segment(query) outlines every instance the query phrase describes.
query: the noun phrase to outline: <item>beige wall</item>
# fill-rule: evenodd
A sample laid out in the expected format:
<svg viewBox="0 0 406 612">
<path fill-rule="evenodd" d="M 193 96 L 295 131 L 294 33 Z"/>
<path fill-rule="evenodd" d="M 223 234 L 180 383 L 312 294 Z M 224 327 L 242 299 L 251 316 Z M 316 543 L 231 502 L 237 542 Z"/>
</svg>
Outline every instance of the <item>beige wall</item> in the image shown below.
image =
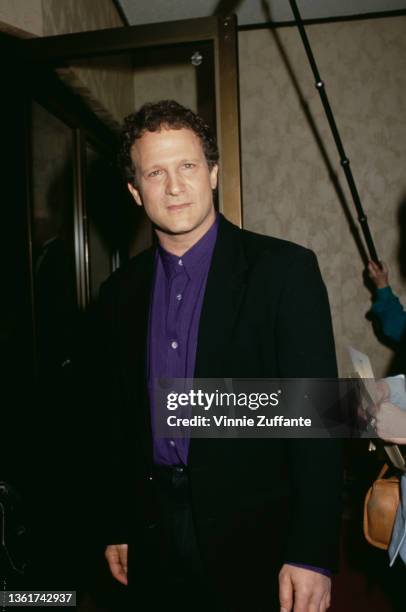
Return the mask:
<svg viewBox="0 0 406 612">
<path fill-rule="evenodd" d="M 107 0 L 0 0 L 0 20 L 7 24 L 38 36 L 46 36 L 113 27 L 121 27 L 123 23 L 112 1 Z"/>
<path fill-rule="evenodd" d="M 112 27 L 121 27 L 123 23 L 112 1 L 113 0 L 42 0 L 43 22 L 43 35 L 47 36 L 61 34 L 100 29 Z"/>
<path fill-rule="evenodd" d="M 132 71 L 130 58 L 125 56 L 117 56 L 110 58 L 100 58 L 90 61 L 80 62 L 71 64 L 75 69 L 75 75 L 79 81 L 78 86 L 88 90 L 87 97 L 92 107 L 102 118 L 111 115 L 118 125 L 133 108 L 134 102 L 132 84 Z M 112 0 L 88 0 L 84 1 L 70 0 L 42 0 L 43 18 L 43 32 L 45 36 L 118 27 L 122 27 L 123 23 L 114 5 Z"/>
<path fill-rule="evenodd" d="M 153 67 L 142 69 L 137 68 L 134 74 L 134 89 L 135 107 L 137 108 L 147 101 L 157 101 L 163 99 L 174 99 L 186 106 L 195 110 L 197 109 L 197 95 L 195 69 L 191 64 L 178 64 Z"/>
<path fill-rule="evenodd" d="M 378 376 L 383 373 L 391 354 L 376 338 L 365 315 L 370 306 L 370 294 L 362 283 L 363 264 L 349 231 L 335 190 L 329 178 L 327 169 L 271 32 L 260 30 L 240 33 L 240 72 L 244 198 L 244 222 L 246 228 L 292 240 L 315 250 L 329 291 L 341 374 L 350 373 L 345 347 L 350 344 L 370 355 Z M 396 218 L 398 206 L 406 194 L 405 156 L 406 152 L 406 17 L 308 26 L 308 32 L 321 75 L 326 83 L 328 93 L 376 243 L 379 255 L 390 267 L 393 287 L 406 305 L 406 288 L 400 279 L 396 256 L 399 233 Z M 311 72 L 297 30 L 292 27 L 276 30 L 320 133 L 333 167 L 337 172 L 352 213 L 353 206 Z"/>
<path fill-rule="evenodd" d="M 76 32 L 118 27 L 123 27 L 123 22 L 111 0 L 0 0 L 0 20 L 3 24 L 3 29 L 7 29 L 4 24 L 26 32 L 41 36 L 50 36 Z M 113 58 L 98 58 L 92 61 L 73 63 L 74 71 L 64 71 L 60 74 L 68 83 L 80 91 L 91 107 L 100 117 L 112 126 L 121 122 L 123 117 L 133 109 L 134 101 L 131 61 L 129 57 L 117 56 Z"/>
<path fill-rule="evenodd" d="M 1 0 L 0 5 L 0 22 L 21 30 L 40 36 L 43 34 L 42 0 L 11 0 Z"/>
</svg>

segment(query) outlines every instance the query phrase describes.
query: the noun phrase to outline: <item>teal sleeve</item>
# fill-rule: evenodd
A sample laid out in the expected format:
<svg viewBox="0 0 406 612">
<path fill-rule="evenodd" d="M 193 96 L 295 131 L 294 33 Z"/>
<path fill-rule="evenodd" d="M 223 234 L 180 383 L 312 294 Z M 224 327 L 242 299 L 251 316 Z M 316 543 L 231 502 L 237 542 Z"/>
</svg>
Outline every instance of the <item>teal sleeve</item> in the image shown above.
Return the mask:
<svg viewBox="0 0 406 612">
<path fill-rule="evenodd" d="M 381 324 L 384 335 L 388 338 L 396 342 L 399 342 L 406 327 L 406 313 L 398 298 L 393 292 L 391 288 L 387 286 L 376 291 L 375 300 L 370 311 L 374 314 Z"/>
</svg>

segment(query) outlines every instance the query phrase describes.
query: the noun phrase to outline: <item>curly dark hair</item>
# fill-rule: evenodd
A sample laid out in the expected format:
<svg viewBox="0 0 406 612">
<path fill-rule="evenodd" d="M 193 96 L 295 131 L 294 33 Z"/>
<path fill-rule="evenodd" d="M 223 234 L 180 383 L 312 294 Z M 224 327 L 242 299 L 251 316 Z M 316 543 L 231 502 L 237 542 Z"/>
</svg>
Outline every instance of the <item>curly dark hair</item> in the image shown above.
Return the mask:
<svg viewBox="0 0 406 612">
<path fill-rule="evenodd" d="M 119 154 L 119 161 L 126 181 L 137 187 L 135 171 L 131 156 L 131 149 L 135 141 L 143 136 L 146 131 L 154 132 L 159 131 L 163 128 L 178 129 L 186 128 L 192 130 L 200 139 L 207 162 L 210 169 L 218 163 L 219 155 L 215 136 L 202 118 L 189 109 L 172 100 L 164 100 L 157 102 L 144 104 L 138 111 L 129 115 L 125 118 L 121 134 L 121 140 Z"/>
</svg>

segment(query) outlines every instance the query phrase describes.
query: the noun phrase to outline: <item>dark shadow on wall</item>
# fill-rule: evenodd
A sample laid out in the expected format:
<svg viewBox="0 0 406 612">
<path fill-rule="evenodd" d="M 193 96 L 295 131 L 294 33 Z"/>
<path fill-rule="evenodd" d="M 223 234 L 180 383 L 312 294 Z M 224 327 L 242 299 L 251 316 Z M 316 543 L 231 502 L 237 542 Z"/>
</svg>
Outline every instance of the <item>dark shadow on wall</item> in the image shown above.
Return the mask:
<svg viewBox="0 0 406 612">
<path fill-rule="evenodd" d="M 108 164 L 104 160 L 95 158 L 87 169 L 87 211 L 89 219 L 94 225 L 106 247 L 112 251 L 118 251 L 121 264 L 128 260 L 132 255 L 150 246 L 152 241 L 152 233 L 149 221 L 142 207 L 136 205 L 128 190 L 124 179 L 115 162 Z"/>
<path fill-rule="evenodd" d="M 237 9 L 242 2 L 242 0 L 219 0 L 219 1 L 214 10 L 212 14 L 214 16 L 228 16 L 236 12 Z"/>
<path fill-rule="evenodd" d="M 126 261 L 131 243 L 137 239 L 137 235 L 142 229 L 144 214 L 143 210 L 135 205 L 119 172 L 115 165 L 97 157 L 88 166 L 86 174 L 86 206 L 89 219 L 94 225 L 102 241 L 111 252 L 118 250 L 121 261 Z"/>
</svg>

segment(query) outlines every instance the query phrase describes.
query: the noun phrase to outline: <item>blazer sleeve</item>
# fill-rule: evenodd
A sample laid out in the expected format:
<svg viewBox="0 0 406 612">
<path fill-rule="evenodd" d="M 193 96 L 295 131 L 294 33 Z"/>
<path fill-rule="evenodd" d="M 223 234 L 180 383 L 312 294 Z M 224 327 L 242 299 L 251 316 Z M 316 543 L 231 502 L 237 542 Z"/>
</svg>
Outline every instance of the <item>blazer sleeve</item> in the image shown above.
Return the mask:
<svg viewBox="0 0 406 612">
<path fill-rule="evenodd" d="M 118 351 L 115 331 L 116 309 L 116 278 L 111 278 L 101 286 L 99 298 L 88 313 L 84 336 L 84 348 L 82 358 L 82 367 L 87 399 L 87 410 L 92 423 L 92 429 L 88 451 L 92 474 L 89 480 L 89 489 L 91 493 L 91 505 L 93 509 L 93 518 L 92 529 L 100 545 L 128 543 L 128 526 L 130 522 L 127 512 L 129 507 L 128 498 L 128 484 L 125 480 L 123 467 L 125 451 L 121 437 L 120 413 L 117 409 L 121 402 L 120 371 L 118 365 Z"/>
<path fill-rule="evenodd" d="M 286 439 L 288 463 L 293 492 L 292 524 L 288 536 L 286 550 L 286 561 L 321 567 L 335 571 L 338 564 L 339 532 L 342 501 L 342 440 L 330 439 Z M 280 376 L 290 378 L 321 378 L 336 379 L 337 370 L 331 318 L 327 292 L 321 276 L 316 257 L 310 250 L 300 250 L 293 259 L 286 274 L 278 310 L 277 323 L 277 351 Z"/>
</svg>

